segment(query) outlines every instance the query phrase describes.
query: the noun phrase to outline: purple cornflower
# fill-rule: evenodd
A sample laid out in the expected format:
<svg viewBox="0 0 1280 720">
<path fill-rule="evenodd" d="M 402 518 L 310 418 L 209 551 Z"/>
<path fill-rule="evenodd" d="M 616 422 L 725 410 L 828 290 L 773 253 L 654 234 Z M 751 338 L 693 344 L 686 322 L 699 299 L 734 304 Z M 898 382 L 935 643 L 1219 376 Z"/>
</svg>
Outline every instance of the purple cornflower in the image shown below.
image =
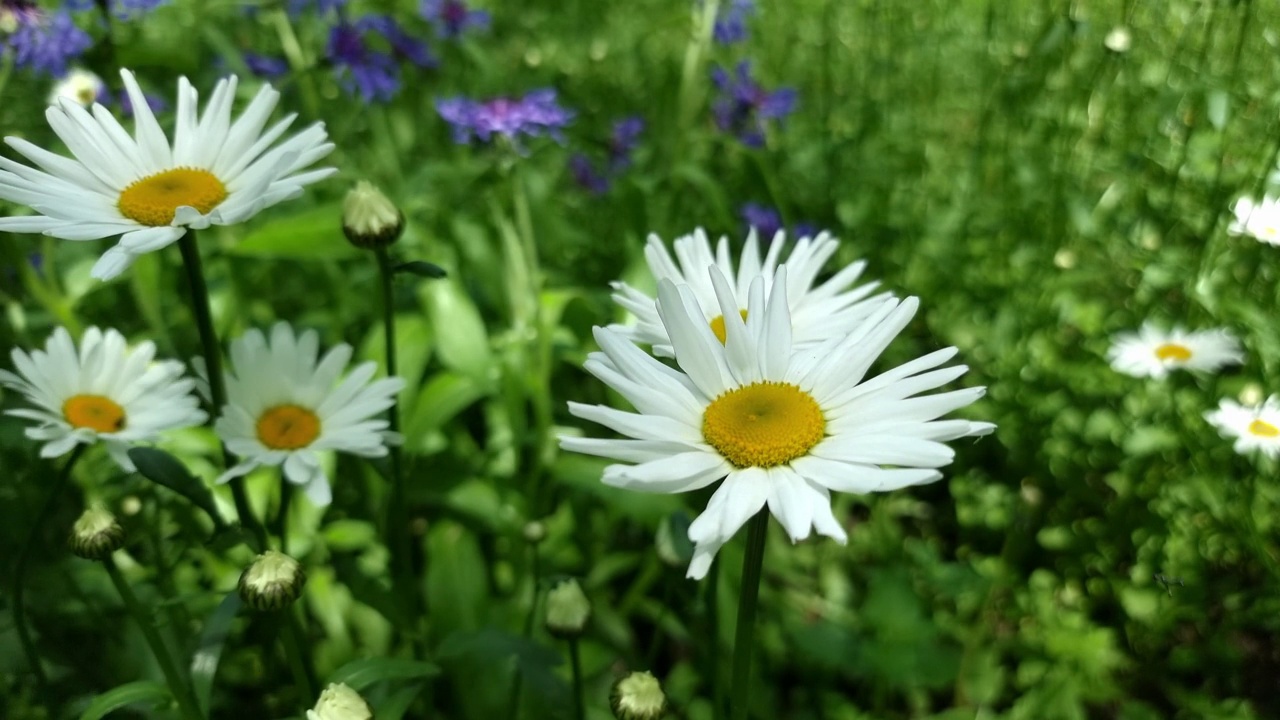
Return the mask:
<svg viewBox="0 0 1280 720">
<path fill-rule="evenodd" d="M 285 59 L 256 53 L 249 51 L 244 51 L 242 55 L 244 63 L 255 76 L 270 79 L 281 77 L 289 72 L 289 65 Z"/>
<path fill-rule="evenodd" d="M 755 14 L 756 8 L 753 0 L 732 0 L 728 6 L 718 13 L 713 28 L 713 37 L 716 42 L 727 45 L 746 40 L 749 36 L 747 21 L 749 17 Z"/>
<path fill-rule="evenodd" d="M 394 55 L 406 59 L 418 67 L 436 67 L 437 61 L 424 41 L 416 39 L 404 31 L 389 15 L 370 15 L 356 20 L 356 26 L 362 30 L 375 32 L 381 35 L 391 47 Z"/>
<path fill-rule="evenodd" d="M 473 136 L 483 142 L 488 142 L 494 134 L 503 136 L 517 143 L 520 135 L 536 136 L 549 135 L 558 141 L 563 140 L 560 131 L 574 117 L 574 113 L 557 104 L 555 89 L 546 88 L 532 91 L 520 99 L 499 98 L 481 102 L 459 97 L 436 99 L 436 107 L 439 115 L 452 126 L 454 139 L 458 143 L 468 143 Z"/>
<path fill-rule="evenodd" d="M 13 50 L 15 66 L 61 78 L 66 73 L 71 60 L 77 58 L 92 46 L 92 40 L 88 34 L 76 26 L 69 13 L 61 11 L 49 16 L 29 16 L 30 8 L 20 7 L 21 14 L 14 15 L 18 20 L 16 29 L 0 45 L 0 50 L 9 49 Z"/>
<path fill-rule="evenodd" d="M 0 32 L 7 33 L 16 32 L 18 28 L 31 24 L 37 24 L 43 15 L 36 4 L 30 0 L 0 0 Z"/>
<path fill-rule="evenodd" d="M 569 171 L 577 184 L 593 194 L 600 195 L 608 191 L 614 179 L 630 166 L 632 153 L 637 145 L 645 127 L 643 119 L 631 115 L 615 122 L 606 145 L 606 156 L 603 169 L 599 169 L 589 156 L 584 153 L 575 153 L 568 162 Z"/>
<path fill-rule="evenodd" d="M 747 202 L 740 207 L 740 216 L 747 225 L 748 230 L 755 228 L 760 238 L 766 242 L 770 241 L 782 226 L 782 220 L 780 214 L 774 209 L 759 203 Z"/>
<path fill-rule="evenodd" d="M 483 10 L 473 10 L 460 0 L 422 0 L 420 7 L 421 16 L 437 25 L 437 32 L 441 38 L 454 38 L 459 36 L 469 28 L 480 30 L 488 29 L 490 22 L 490 14 Z"/>
<path fill-rule="evenodd" d="M 639 139 L 645 128 L 645 123 L 643 119 L 635 116 L 631 116 L 615 122 L 609 142 L 608 151 L 610 168 L 616 172 L 629 167 L 631 163 L 631 155 L 638 143 Z"/>
<path fill-rule="evenodd" d="M 716 125 L 723 131 L 734 133 L 748 147 L 763 147 L 767 120 L 780 119 L 793 112 L 796 104 L 797 94 L 793 88 L 783 88 L 770 92 L 765 90 L 751 78 L 750 61 L 739 62 L 732 77 L 722 68 L 718 66 L 712 69 L 712 82 L 722 95 L 714 102 L 712 110 Z"/>
<path fill-rule="evenodd" d="M 610 189 L 611 184 L 610 179 L 598 171 L 588 156 L 583 153 L 574 153 L 568 161 L 568 168 L 575 182 L 584 189 L 595 195 L 602 195 Z"/>
<path fill-rule="evenodd" d="M 391 100 L 400 90 L 400 69 L 396 57 L 402 57 L 420 67 L 433 67 L 436 62 L 425 43 L 408 35 L 388 16 L 372 15 L 361 18 L 354 23 L 341 22 L 331 30 L 327 51 L 328 56 L 334 65 L 336 73 L 348 92 L 358 95 L 366 102 Z M 390 53 L 373 48 L 369 42 L 379 36 L 391 49 Z"/>
</svg>

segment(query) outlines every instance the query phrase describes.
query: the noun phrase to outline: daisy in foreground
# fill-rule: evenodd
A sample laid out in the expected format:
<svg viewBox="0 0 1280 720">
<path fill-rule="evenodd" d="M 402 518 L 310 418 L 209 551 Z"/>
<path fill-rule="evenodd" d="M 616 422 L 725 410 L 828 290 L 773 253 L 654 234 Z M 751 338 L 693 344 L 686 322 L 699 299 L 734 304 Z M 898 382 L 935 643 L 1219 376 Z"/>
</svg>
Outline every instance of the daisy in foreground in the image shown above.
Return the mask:
<svg viewBox="0 0 1280 720">
<path fill-rule="evenodd" d="M 1251 236 L 1261 242 L 1273 245 L 1280 245 L 1280 199 L 1272 197 L 1265 197 L 1259 202 L 1249 197 L 1241 197 L 1233 207 L 1234 219 L 1227 229 L 1230 234 Z"/>
<path fill-rule="evenodd" d="M 365 457 L 382 457 L 388 453 L 386 444 L 400 439 L 387 431 L 388 421 L 374 417 L 391 406 L 405 382 L 396 376 L 371 382 L 377 365 L 370 361 L 357 366 L 343 381 L 338 381 L 353 353 L 352 346 L 340 343 L 318 360 L 318 334 L 312 329 L 297 336 L 288 324 L 281 321 L 272 328 L 269 342 L 259 330 L 251 330 L 230 345 L 231 370 L 227 374 L 228 401 L 214 427 L 227 448 L 242 459 L 217 479 L 221 484 L 261 466 L 282 466 L 286 480 L 302 487 L 314 504 L 322 507 L 331 501 L 331 488 L 320 463 L 319 451 L 334 450 Z"/>
<path fill-rule="evenodd" d="M 618 460 L 603 471 L 605 484 L 648 492 L 672 493 L 697 490 L 723 479 L 703 513 L 689 526 L 689 538 L 696 546 L 688 577 L 704 578 L 718 549 L 766 504 L 794 542 L 807 538 L 813 529 L 844 544 L 847 535 L 831 510 L 830 491 L 871 493 L 936 481 L 955 454 L 942 441 L 990 433 L 992 423 L 936 419 L 981 397 L 986 389 L 973 388 L 913 398 L 957 378 L 968 369 L 963 366 L 937 368 L 956 354 L 954 347 L 934 352 L 864 382 L 865 372 L 917 311 L 917 300 L 880 299 L 848 335 L 827 340 L 808 351 L 794 352 L 789 306 L 782 292 L 766 298 L 764 277 L 751 280 L 746 320 L 738 312 L 730 284 L 718 268 L 710 269 L 716 300 L 725 320 L 723 345 L 706 317 L 693 288 L 660 280 L 657 309 L 670 336 L 679 371 L 663 364 L 611 329 L 597 328 L 594 336 L 603 351 L 590 355 L 584 368 L 627 399 L 638 412 L 570 402 L 571 413 L 619 432 L 628 439 L 560 438 L 561 448 Z M 778 267 L 773 283 L 786 287 L 788 267 Z"/>
<path fill-rule="evenodd" d="M 263 132 L 280 94 L 265 84 L 239 118 L 231 122 L 231 108 L 238 82 L 234 75 L 217 83 L 203 115 L 197 116 L 198 93 L 185 78 L 179 78 L 175 129 L 172 145 L 160 127 L 131 71 L 120 72 L 135 115 L 132 137 L 104 107 L 95 103 L 90 111 L 65 98 L 45 112 L 50 125 L 74 157 L 59 156 L 18 137 L 5 137 L 5 142 L 40 169 L 0 157 L 0 199 L 31 206 L 38 215 L 0 218 L 0 232 L 37 232 L 68 240 L 94 240 L 119 235 L 119 242 L 100 258 L 91 271 L 94 277 L 107 280 L 126 270 L 137 256 L 168 246 L 192 229 L 241 223 L 265 208 L 300 195 L 304 186 L 330 176 L 336 169 L 326 168 L 300 172 L 333 150 L 321 122 L 272 147 L 297 117 L 291 114 Z"/>
<path fill-rule="evenodd" d="M 1245 406 L 1228 399 L 1221 399 L 1219 409 L 1205 413 L 1206 420 L 1217 428 L 1224 437 L 1235 437 L 1234 449 L 1237 453 L 1244 454 L 1258 449 L 1270 458 L 1280 457 L 1280 397 L 1272 394 L 1261 406 Z"/>
<path fill-rule="evenodd" d="M 888 293 L 870 296 L 879 283 L 872 282 L 850 289 L 866 266 L 860 261 L 849 265 L 815 288 L 815 280 L 825 264 L 838 249 L 838 241 L 824 231 L 814 238 L 801 237 L 794 244 L 786 261 L 790 273 L 785 286 L 793 325 L 793 342 L 797 348 L 806 348 L 830 338 L 845 335 L 886 298 Z M 714 265 L 724 277 L 729 279 L 735 297 L 733 313 L 745 316 L 749 286 L 757 276 L 763 276 L 766 295 L 771 294 L 773 279 L 783 247 L 787 244 L 784 232 L 775 235 L 762 261 L 757 233 L 754 228 L 748 234 L 744 249 L 735 267 L 727 238 L 721 237 L 713 253 L 708 237 L 702 229 L 674 241 L 675 261 L 660 238 L 650 234 L 645 247 L 645 258 L 656 281 L 668 280 L 689 286 L 713 332 L 723 342 L 725 338 L 725 319 L 706 269 Z M 672 349 L 667 330 L 658 314 L 653 298 L 623 282 L 614 282 L 614 300 L 636 317 L 634 323 L 609 327 L 638 343 L 652 345 L 655 355 L 672 357 Z"/>
<path fill-rule="evenodd" d="M 1164 378 L 1170 370 L 1181 369 L 1206 372 L 1216 371 L 1227 365 L 1240 364 L 1244 358 L 1238 340 L 1226 329 L 1217 329 L 1187 332 L 1178 326 L 1166 333 L 1150 323 L 1145 323 L 1137 333 L 1126 333 L 1118 335 L 1108 353 L 1108 358 L 1115 371 L 1138 377 Z"/>
<path fill-rule="evenodd" d="M 45 442 L 40 455 L 46 458 L 62 456 L 78 444 L 104 443 L 112 458 L 127 472 L 136 470 L 126 453 L 133 444 L 157 441 L 164 431 L 198 425 L 207 419 L 194 392 L 195 380 L 184 376 L 184 366 L 178 361 L 154 361 L 156 347 L 148 341 L 129 349 L 123 336 L 113 328 L 103 331 L 93 326 L 85 331 L 78 351 L 66 328 L 56 329 L 43 350 L 34 350 L 29 354 L 15 348 L 11 353 L 18 374 L 0 370 L 0 384 L 24 395 L 37 409 L 15 409 L 7 413 L 39 423 L 25 431 L 28 438 Z"/>
</svg>

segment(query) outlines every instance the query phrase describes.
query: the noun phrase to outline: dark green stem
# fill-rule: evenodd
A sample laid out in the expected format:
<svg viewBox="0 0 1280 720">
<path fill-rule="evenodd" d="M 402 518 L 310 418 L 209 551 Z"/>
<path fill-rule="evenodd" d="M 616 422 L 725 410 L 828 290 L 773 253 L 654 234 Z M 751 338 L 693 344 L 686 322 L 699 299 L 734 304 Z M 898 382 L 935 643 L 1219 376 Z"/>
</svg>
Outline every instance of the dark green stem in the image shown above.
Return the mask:
<svg viewBox="0 0 1280 720">
<path fill-rule="evenodd" d="M 126 608 L 140 628 L 166 680 L 168 686 L 178 704 L 182 716 L 188 720 L 204 720 L 190 686 L 186 683 L 162 638 L 152 622 L 148 613 L 133 593 L 128 582 L 119 571 L 112 558 L 108 556 L 103 563 Z"/>
<path fill-rule="evenodd" d="M 532 595 L 531 604 L 523 629 L 523 636 L 526 640 L 532 636 L 538 606 L 540 569 L 538 543 L 530 543 L 532 586 Z M 519 702 L 522 689 L 523 678 L 518 663 L 513 670 L 514 675 L 508 701 L 508 720 L 516 720 L 519 715 Z"/>
<path fill-rule="evenodd" d="M 751 662 L 754 645 L 755 620 L 767 530 L 770 514 L 767 509 L 762 509 L 749 521 L 747 547 L 743 562 L 742 582 L 740 592 L 733 661 L 732 686 L 730 701 L 730 720 L 747 720 L 750 703 L 750 676 Z"/>
<path fill-rule="evenodd" d="M 190 228 L 178 241 L 188 281 L 192 310 L 198 329 L 212 397 L 211 420 L 216 417 L 226 403 L 225 377 L 222 368 L 221 350 L 213 323 L 208 291 L 203 272 L 196 231 Z M 247 495 L 243 477 L 237 477 L 229 481 L 241 524 L 252 532 L 260 550 L 267 547 L 266 531 L 254 514 Z M 233 467 L 238 459 L 223 446 L 224 467 Z"/>
<path fill-rule="evenodd" d="M 88 446 L 84 445 L 77 445 L 54 481 L 43 504 L 34 519 L 30 529 L 18 555 L 14 577 L 12 610 L 16 629 L 25 655 L 36 678 L 41 694 L 47 694 L 48 680 L 43 668 L 26 622 L 24 607 L 25 577 L 32 549 L 42 526 L 51 514 L 67 484 L 73 467 Z"/>
<path fill-rule="evenodd" d="M 725 704 L 719 664 L 720 636 L 718 614 L 718 596 L 720 565 L 717 559 L 713 559 L 709 572 L 708 579 L 703 598 L 705 609 L 708 636 L 710 644 L 706 655 L 706 672 L 709 679 L 713 720 L 720 720 L 724 718 Z"/>
<path fill-rule="evenodd" d="M 304 634 L 300 623 L 292 608 L 286 608 L 283 612 L 285 622 L 282 639 L 285 653 L 296 684 L 303 699 L 303 704 L 310 704 L 317 696 L 316 689 L 316 682 L 307 659 L 306 650 L 307 646 L 303 641 Z"/>
<path fill-rule="evenodd" d="M 574 720 L 585 720 L 584 690 L 582 674 L 578 638 L 572 638 L 567 641 L 569 646 L 574 692 L 575 713 Z"/>
<path fill-rule="evenodd" d="M 393 574 L 398 591 L 403 597 L 412 597 L 416 609 L 418 593 L 413 591 L 413 571 L 412 542 L 409 532 L 404 488 L 402 451 L 397 443 L 389 447 L 392 481 L 390 500 L 387 505 L 386 520 L 387 546 L 391 549 Z M 375 252 L 379 270 L 383 316 L 385 347 L 385 364 L 387 377 L 397 376 L 394 294 L 394 273 L 393 264 L 386 248 L 377 248 Z M 389 430 L 394 433 L 400 433 L 399 403 L 397 399 L 387 411 Z"/>
</svg>

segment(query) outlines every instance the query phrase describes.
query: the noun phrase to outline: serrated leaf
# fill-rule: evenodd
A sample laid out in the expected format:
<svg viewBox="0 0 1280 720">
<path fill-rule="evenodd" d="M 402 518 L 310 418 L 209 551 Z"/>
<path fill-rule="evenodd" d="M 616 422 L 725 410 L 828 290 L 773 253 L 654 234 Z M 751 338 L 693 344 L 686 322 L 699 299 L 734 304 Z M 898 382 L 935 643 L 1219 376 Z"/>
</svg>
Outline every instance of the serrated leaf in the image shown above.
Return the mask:
<svg viewBox="0 0 1280 720">
<path fill-rule="evenodd" d="M 229 592 L 209 616 L 204 625 L 199 644 L 192 657 L 191 666 L 191 681 L 198 705 L 203 713 L 208 714 L 214 679 L 231 626 L 241 607 L 242 602 L 237 592 Z"/>
<path fill-rule="evenodd" d="M 331 203 L 288 216 L 274 219 L 260 225 L 239 243 L 232 247 L 229 252 L 234 255 L 302 260 L 331 260 L 355 257 L 360 251 L 347 241 L 341 229 L 341 208 L 339 203 Z"/>
<path fill-rule="evenodd" d="M 137 703 L 154 702 L 171 699 L 171 694 L 167 686 L 157 682 L 144 680 L 124 684 L 97 696 L 89 705 L 80 716 L 80 720 L 98 720 L 117 710 Z"/>
<path fill-rule="evenodd" d="M 217 527 L 225 527 L 226 524 L 217 508 L 212 495 L 202 481 L 189 473 L 184 465 L 176 457 L 158 448 L 144 447 L 135 447 L 128 450 L 128 455 L 140 474 L 152 481 L 176 492 L 185 497 L 211 517 Z"/>
<path fill-rule="evenodd" d="M 373 657 L 352 661 L 334 671 L 329 679 L 329 683 L 343 683 L 359 692 L 378 682 L 392 680 L 415 679 L 433 677 L 439 674 L 440 668 L 433 663 L 402 658 L 380 657 Z"/>
</svg>

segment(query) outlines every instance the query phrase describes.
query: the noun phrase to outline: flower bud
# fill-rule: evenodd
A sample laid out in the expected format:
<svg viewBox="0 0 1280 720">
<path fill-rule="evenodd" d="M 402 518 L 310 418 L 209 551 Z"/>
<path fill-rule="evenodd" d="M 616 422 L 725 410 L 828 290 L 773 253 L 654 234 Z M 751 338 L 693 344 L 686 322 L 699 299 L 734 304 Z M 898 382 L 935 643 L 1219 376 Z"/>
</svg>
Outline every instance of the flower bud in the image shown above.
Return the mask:
<svg viewBox="0 0 1280 720">
<path fill-rule="evenodd" d="M 530 521 L 524 525 L 522 532 L 525 539 L 528 543 L 536 545 L 546 538 L 546 529 L 544 524 L 539 521 Z"/>
<path fill-rule="evenodd" d="M 306 716 L 307 720 L 371 720 L 373 716 L 369 706 L 359 694 L 343 683 L 331 683 L 321 694 L 314 709 L 308 710 Z"/>
<path fill-rule="evenodd" d="M 619 720 L 657 720 L 663 717 L 666 711 L 666 697 L 659 682 L 650 672 L 631 672 L 614 683 L 610 697 L 610 706 L 615 717 Z"/>
<path fill-rule="evenodd" d="M 1109 50 L 1115 53 L 1120 54 L 1126 53 L 1131 47 L 1132 41 L 1132 37 L 1130 31 L 1125 26 L 1117 26 L 1110 31 L 1104 38 L 1104 46 Z"/>
<path fill-rule="evenodd" d="M 123 546 L 124 531 L 112 513 L 100 507 L 92 507 L 84 512 L 73 526 L 69 541 L 72 552 L 79 557 L 91 560 L 104 560 Z"/>
<path fill-rule="evenodd" d="M 397 207 L 376 187 L 367 181 L 359 181 L 353 189 L 348 192 L 343 204 L 343 232 L 351 243 L 363 249 L 378 249 L 388 247 L 398 239 L 404 228 L 404 217 Z"/>
<path fill-rule="evenodd" d="M 545 626 L 552 635 L 564 639 L 574 638 L 582 634 L 591 613 L 590 603 L 575 579 L 567 579 L 553 586 L 547 595 Z"/>
<path fill-rule="evenodd" d="M 299 562 L 285 554 L 273 550 L 269 550 L 257 556 L 254 561 L 241 575 L 238 585 L 239 594 L 246 605 L 255 610 L 262 611 L 274 611 L 282 609 L 293 603 L 299 597 L 306 582 L 306 576 Z"/>
</svg>

